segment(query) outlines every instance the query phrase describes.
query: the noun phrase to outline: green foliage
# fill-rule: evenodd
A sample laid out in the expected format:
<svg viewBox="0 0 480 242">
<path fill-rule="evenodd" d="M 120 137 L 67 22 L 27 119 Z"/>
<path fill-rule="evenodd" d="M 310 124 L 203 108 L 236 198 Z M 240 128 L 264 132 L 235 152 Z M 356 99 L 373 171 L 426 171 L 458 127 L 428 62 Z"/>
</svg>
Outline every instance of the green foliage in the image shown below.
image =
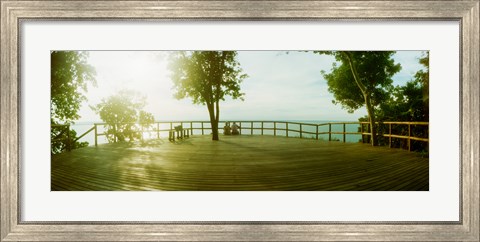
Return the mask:
<svg viewBox="0 0 480 242">
<path fill-rule="evenodd" d="M 424 86 L 416 80 L 405 83 L 405 86 L 397 86 L 392 89 L 390 99 L 387 100 L 379 105 L 377 115 L 379 121 L 428 121 L 428 101 L 425 103 L 423 93 Z"/>
<path fill-rule="evenodd" d="M 59 125 L 55 124 L 51 126 L 51 140 L 52 138 L 51 147 L 51 154 L 57 154 L 68 149 L 68 148 L 73 149 L 75 149 L 88 146 L 89 142 L 73 142 L 73 141 L 77 136 L 77 135 L 76 131 L 72 129 L 68 130 L 68 125 Z"/>
<path fill-rule="evenodd" d="M 154 123 L 154 118 L 153 114 L 149 113 L 145 111 L 141 110 L 139 114 L 139 120 L 140 126 L 146 129 L 152 127 L 152 126 Z"/>
<path fill-rule="evenodd" d="M 327 81 L 329 88 L 328 90 L 333 94 L 336 99 L 331 101 L 336 104 L 340 104 L 344 108 L 350 113 L 364 106 L 365 106 L 365 98 L 359 85 L 353 76 L 351 67 L 348 60 L 347 53 L 351 58 L 360 79 L 360 84 L 364 86 L 366 94 L 370 96 L 371 100 L 372 106 L 376 106 L 389 98 L 388 91 L 393 82 L 392 77 L 395 73 L 399 72 L 401 68 L 400 64 L 395 63 L 392 56 L 395 52 L 391 51 L 319 51 L 314 53 L 333 55 L 339 64 L 334 64 L 330 73 L 323 72 L 322 74 Z"/>
<path fill-rule="evenodd" d="M 139 132 L 139 128 L 136 123 L 137 121 L 141 122 L 145 122 L 145 125 L 151 125 L 154 121 L 153 115 L 142 110 L 146 103 L 145 97 L 141 96 L 135 92 L 127 90 L 122 90 L 116 94 L 102 100 L 102 102 L 91 108 L 95 111 L 106 124 L 105 126 L 107 138 L 109 142 L 126 141 L 132 142 L 136 139 L 142 138 Z"/>
<path fill-rule="evenodd" d="M 418 61 L 426 68 L 420 70 L 415 74 L 414 79 L 408 82 L 403 86 L 398 86 L 394 87 L 389 90 L 390 95 L 389 98 L 380 104 L 377 109 L 377 116 L 379 121 L 429 121 L 429 93 L 428 89 L 429 77 L 429 57 L 428 52 Z"/>
<path fill-rule="evenodd" d="M 243 100 L 244 94 L 240 90 L 240 84 L 248 75 L 242 74 L 242 70 L 239 63 L 236 58 L 237 54 L 235 51 L 179 51 L 173 53 L 170 58 L 170 65 L 169 67 L 172 72 L 172 78 L 174 85 L 175 92 L 174 96 L 179 99 L 190 97 L 194 104 L 202 104 L 207 106 L 213 131 L 213 140 L 218 140 L 219 102 L 224 101 L 226 96 L 230 96 L 234 99 L 239 99 Z"/>
<path fill-rule="evenodd" d="M 62 124 L 73 124 L 75 120 L 80 118 L 78 113 L 82 102 L 87 99 L 83 93 L 87 91 L 87 84 L 96 84 L 95 77 L 96 73 L 94 68 L 87 63 L 88 52 L 75 51 L 51 51 L 51 104 L 50 108 L 51 116 L 51 154 L 59 153 L 66 148 L 68 135 L 55 125 Z M 69 145 L 73 148 L 88 146 L 88 142 L 76 142 Z M 70 140 L 74 140 L 76 136 L 76 131 L 70 130 Z"/>
<path fill-rule="evenodd" d="M 225 96 L 230 96 L 234 99 L 243 99 L 244 93 L 240 93 L 240 83 L 248 76 L 245 74 L 241 74 L 242 70 L 239 63 L 236 59 L 237 52 L 233 51 L 196 51 L 190 52 L 180 51 L 175 53 L 171 56 L 170 69 L 173 73 L 172 77 L 175 87 L 175 97 L 179 99 L 190 97 L 195 104 L 206 104 L 220 100 L 225 100 Z"/>
<path fill-rule="evenodd" d="M 81 104 L 86 98 L 83 92 L 87 92 L 87 83 L 96 84 L 95 77 L 96 73 L 94 68 L 87 63 L 88 52 L 70 51 L 51 51 L 51 119 L 57 122 L 70 123 L 80 118 L 78 111 L 80 110 Z"/>
</svg>

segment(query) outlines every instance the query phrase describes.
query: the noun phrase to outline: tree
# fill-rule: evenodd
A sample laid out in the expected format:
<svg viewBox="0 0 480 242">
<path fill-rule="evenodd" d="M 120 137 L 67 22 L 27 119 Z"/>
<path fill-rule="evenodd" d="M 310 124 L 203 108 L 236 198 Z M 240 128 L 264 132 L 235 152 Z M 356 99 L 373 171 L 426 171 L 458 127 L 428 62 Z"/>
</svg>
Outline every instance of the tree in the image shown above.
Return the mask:
<svg viewBox="0 0 480 242">
<path fill-rule="evenodd" d="M 96 112 L 105 123 L 107 138 L 108 142 L 125 141 L 133 142 L 136 139 L 141 138 L 136 122 L 148 122 L 153 123 L 153 115 L 142 110 L 146 103 L 145 97 L 141 96 L 137 93 L 129 90 L 122 90 L 106 99 L 102 99 L 102 102 L 91 108 Z"/>
<path fill-rule="evenodd" d="M 409 81 L 403 86 L 396 86 L 389 89 L 390 94 L 389 98 L 376 107 L 377 121 L 408 121 L 412 122 L 425 121 L 429 121 L 429 68 L 429 53 L 427 52 L 419 59 L 419 63 L 423 65 L 424 68 L 416 72 L 413 80 Z M 428 137 L 428 128 L 425 126 L 417 126 L 411 125 L 411 134 L 417 137 Z M 408 135 L 408 126 L 402 125 L 397 125 L 390 127 L 393 134 L 399 134 Z M 428 144 L 424 142 L 418 142 L 412 141 L 410 149 L 421 150 L 428 150 Z M 392 145 L 398 147 L 407 146 L 407 142 L 402 139 L 394 140 Z M 384 126 L 383 129 L 389 128 Z M 385 143 L 388 141 L 382 141 Z"/>
<path fill-rule="evenodd" d="M 153 126 L 154 122 L 155 122 L 153 114 L 149 113 L 145 111 L 141 110 L 139 114 L 139 124 L 143 131 L 144 130 L 150 130 Z"/>
<path fill-rule="evenodd" d="M 399 72 L 401 68 L 400 64 L 395 63 L 392 56 L 395 52 L 391 51 L 316 51 L 313 53 L 322 54 L 333 55 L 339 64 L 334 63 L 333 67 L 330 73 L 322 73 L 328 84 L 330 92 L 334 94 L 335 99 L 333 103 L 343 105 L 341 106 L 351 112 L 365 105 L 368 114 L 371 130 L 371 142 L 373 146 L 377 145 L 375 107 L 387 99 L 388 95 L 387 89 L 392 86 L 392 77 L 395 73 Z"/>
<path fill-rule="evenodd" d="M 248 75 L 242 74 L 242 70 L 239 63 L 236 58 L 238 52 L 232 51 L 181 51 L 173 53 L 170 59 L 170 69 L 172 72 L 172 78 L 176 92 L 175 97 L 179 99 L 190 97 L 194 104 L 202 104 L 207 106 L 212 129 L 212 140 L 219 140 L 218 129 L 218 125 L 220 114 L 220 101 L 224 101 L 226 96 L 230 96 L 234 99 L 239 99 L 243 100 L 244 93 L 240 93 L 240 84 Z"/>
<path fill-rule="evenodd" d="M 52 142 L 51 153 L 59 153 L 68 146 L 72 148 L 87 146 L 87 142 L 78 142 L 70 143 L 67 139 L 68 136 L 72 141 L 76 136 L 75 130 L 66 131 L 64 125 L 71 125 L 76 120 L 80 118 L 79 112 L 82 102 L 86 100 L 84 93 L 87 91 L 87 84 L 96 84 L 95 77 L 96 73 L 94 68 L 87 63 L 88 52 L 70 51 L 51 51 L 51 104 L 50 108 L 51 114 L 51 136 Z"/>
<path fill-rule="evenodd" d="M 409 81 L 403 86 L 396 86 L 389 89 L 390 97 L 379 105 L 376 110 L 378 120 L 383 121 L 429 121 L 429 92 L 428 88 L 429 78 L 429 56 L 427 51 L 419 60 L 419 63 L 423 65 L 425 69 L 418 70 L 415 75 L 413 80 Z"/>
<path fill-rule="evenodd" d="M 154 121 L 154 117 L 153 114 L 147 112 L 143 110 L 141 110 L 139 114 L 139 120 L 140 126 L 142 126 L 144 128 L 149 128 L 153 125 Z"/>
<path fill-rule="evenodd" d="M 419 70 L 415 75 L 415 81 L 421 85 L 422 93 L 422 99 L 424 107 L 424 116 L 423 120 L 428 122 L 429 118 L 429 52 L 425 52 L 424 56 L 423 57 L 419 59 L 419 63 L 423 65 L 425 68 L 425 70 Z"/>
<path fill-rule="evenodd" d="M 53 124 L 51 127 L 51 154 L 57 154 L 67 149 L 75 149 L 85 147 L 90 144 L 87 142 L 83 142 L 75 141 L 77 135 L 76 130 L 70 129 L 68 125 L 63 125 Z"/>
<path fill-rule="evenodd" d="M 70 123 L 80 118 L 78 113 L 82 102 L 86 100 L 84 93 L 87 91 L 87 84 L 90 83 L 96 85 L 95 77 L 96 73 L 94 67 L 87 63 L 88 52 L 70 51 L 51 51 L 51 116 L 52 120 Z"/>
</svg>

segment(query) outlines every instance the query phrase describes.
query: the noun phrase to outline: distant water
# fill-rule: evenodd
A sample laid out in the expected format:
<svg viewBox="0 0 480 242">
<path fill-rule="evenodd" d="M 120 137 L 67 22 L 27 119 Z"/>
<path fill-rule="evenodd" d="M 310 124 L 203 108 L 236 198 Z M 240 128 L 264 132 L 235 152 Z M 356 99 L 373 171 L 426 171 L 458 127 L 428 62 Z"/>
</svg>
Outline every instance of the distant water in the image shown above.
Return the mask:
<svg viewBox="0 0 480 242">
<path fill-rule="evenodd" d="M 94 122 L 79 122 L 71 126 L 77 133 L 78 137 L 93 127 Z M 333 122 L 345 122 L 345 121 L 323 120 L 289 120 L 286 122 L 293 122 L 309 124 L 319 124 Z M 93 146 L 95 138 L 93 130 L 78 141 L 82 142 L 88 142 L 90 146 Z M 250 128 L 251 124 L 250 122 L 241 122 L 242 130 L 242 135 L 249 135 L 253 133 Z M 355 124 L 346 124 L 346 132 L 358 132 L 359 125 Z M 361 135 L 346 135 L 346 142 L 359 142 Z M 302 131 L 316 133 L 316 126 L 302 125 Z M 255 128 L 261 128 L 261 123 L 254 123 L 253 128 L 254 128 L 253 135 L 261 135 L 261 129 L 256 130 Z M 332 132 L 343 132 L 343 125 L 339 124 L 340 125 L 332 125 Z M 332 140 L 336 140 L 343 141 L 343 134 L 331 134 Z M 144 138 L 148 139 L 157 137 L 156 132 L 152 132 L 148 133 L 144 133 Z M 99 136 L 97 139 L 98 144 L 103 144 L 108 142 L 105 136 Z M 301 125 L 295 124 L 289 124 L 289 130 L 299 130 Z M 319 133 L 324 132 L 328 132 L 328 125 L 319 126 Z M 288 132 L 289 137 L 299 137 L 300 133 L 293 131 Z M 286 136 L 286 132 L 281 130 L 276 130 L 276 136 Z M 302 138 L 315 138 L 316 134 L 307 134 L 303 133 Z M 285 129 L 287 126 L 283 123 L 277 123 L 277 129 Z M 328 140 L 328 134 L 320 134 L 318 139 Z M 267 128 L 273 129 L 273 123 L 264 123 L 264 128 L 269 129 Z M 273 130 L 264 130 L 264 135 L 272 135 L 274 134 Z M 170 128 L 168 124 L 161 124 L 159 129 L 168 129 Z M 97 128 L 98 133 L 103 133 L 104 131 L 103 126 L 99 125 Z M 194 135 L 201 135 L 201 130 L 194 130 Z M 205 123 L 203 128 L 207 129 L 210 128 L 210 124 Z M 159 135 L 163 137 L 169 136 L 165 131 Z M 193 124 L 193 128 L 200 128 L 201 124 Z M 188 127 L 190 126 L 189 122 L 185 122 L 183 127 Z M 205 130 L 204 134 L 210 134 L 211 130 Z M 223 127 L 224 123 L 222 120 L 219 126 Z M 354 122 L 352 121 L 346 121 L 349 122 Z"/>
</svg>

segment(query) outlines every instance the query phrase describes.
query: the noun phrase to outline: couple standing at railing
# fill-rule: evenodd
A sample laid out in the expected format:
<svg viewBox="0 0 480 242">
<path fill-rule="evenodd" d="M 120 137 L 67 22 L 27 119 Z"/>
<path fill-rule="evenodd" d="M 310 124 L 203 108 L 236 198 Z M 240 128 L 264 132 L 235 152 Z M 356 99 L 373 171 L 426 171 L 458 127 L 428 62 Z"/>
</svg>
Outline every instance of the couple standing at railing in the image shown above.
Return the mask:
<svg viewBox="0 0 480 242">
<path fill-rule="evenodd" d="M 224 135 L 239 135 L 239 128 L 240 128 L 234 121 L 231 127 L 230 126 L 230 122 L 226 122 L 224 128 Z"/>
</svg>

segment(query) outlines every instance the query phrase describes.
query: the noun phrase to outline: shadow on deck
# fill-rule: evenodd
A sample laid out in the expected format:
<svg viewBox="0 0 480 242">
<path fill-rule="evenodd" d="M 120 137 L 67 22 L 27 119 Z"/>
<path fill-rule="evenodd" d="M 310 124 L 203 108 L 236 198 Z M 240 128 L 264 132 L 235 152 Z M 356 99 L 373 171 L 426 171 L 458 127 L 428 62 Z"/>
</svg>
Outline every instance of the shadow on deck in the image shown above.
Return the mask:
<svg viewBox="0 0 480 242">
<path fill-rule="evenodd" d="M 384 147 L 372 147 L 367 144 L 332 142 L 318 140 L 267 136 L 221 136 L 219 141 L 211 141 L 210 135 L 192 137 L 183 141 L 172 143 L 165 140 L 152 140 L 146 143 L 129 144 L 125 143 L 107 144 L 79 149 L 52 156 L 51 171 L 51 190 L 56 191 L 77 191 L 82 190 L 99 191 L 137 190 L 226 191 L 342 191 L 424 191 L 429 189 L 429 160 L 416 153 Z"/>
</svg>

